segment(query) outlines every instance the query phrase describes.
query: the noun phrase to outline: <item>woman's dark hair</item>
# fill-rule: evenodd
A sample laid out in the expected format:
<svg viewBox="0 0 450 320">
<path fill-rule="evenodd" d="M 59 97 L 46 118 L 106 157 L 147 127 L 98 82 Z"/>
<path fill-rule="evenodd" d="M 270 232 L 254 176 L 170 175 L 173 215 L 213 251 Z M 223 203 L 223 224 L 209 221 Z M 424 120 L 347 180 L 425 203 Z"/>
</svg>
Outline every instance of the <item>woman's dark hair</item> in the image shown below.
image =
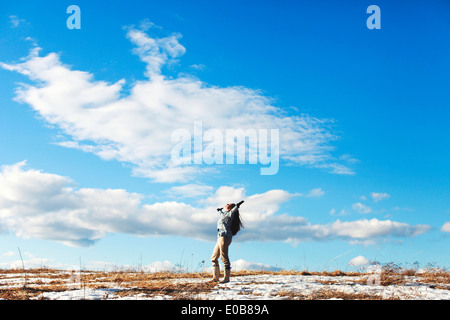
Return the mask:
<svg viewBox="0 0 450 320">
<path fill-rule="evenodd" d="M 241 228 L 244 228 L 243 223 L 240 216 L 239 209 L 238 209 L 232 214 L 231 229 L 232 235 L 234 236 L 239 232 Z M 232 204 L 230 209 L 234 208 L 235 204 Z"/>
</svg>

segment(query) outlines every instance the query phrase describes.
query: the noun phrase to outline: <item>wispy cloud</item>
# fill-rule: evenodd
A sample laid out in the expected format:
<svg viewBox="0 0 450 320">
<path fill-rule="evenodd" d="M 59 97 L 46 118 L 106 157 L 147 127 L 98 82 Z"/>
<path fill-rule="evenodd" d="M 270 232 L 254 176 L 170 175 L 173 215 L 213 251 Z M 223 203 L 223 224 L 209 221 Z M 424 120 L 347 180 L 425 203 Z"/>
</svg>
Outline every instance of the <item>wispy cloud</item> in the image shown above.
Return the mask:
<svg viewBox="0 0 450 320">
<path fill-rule="evenodd" d="M 158 182 L 189 182 L 205 171 L 201 166 L 176 164 L 171 161 L 171 152 L 174 144 L 171 140 L 171 134 L 178 129 L 193 130 L 193 122 L 201 118 L 204 131 L 213 128 L 223 132 L 227 129 L 280 129 L 280 158 L 288 163 L 326 170 L 338 174 L 354 174 L 346 155 L 343 161 L 333 155 L 334 149 L 333 142 L 339 138 L 332 131 L 333 120 L 319 119 L 305 114 L 289 116 L 283 109 L 273 106 L 272 98 L 264 96 L 260 91 L 238 86 L 228 87 L 213 86 L 191 76 L 167 77 L 163 73 L 166 67 L 177 63 L 187 49 L 180 43 L 181 35 L 177 33 L 161 37 L 151 37 L 145 32 L 151 28 L 156 33 L 162 29 L 145 19 L 138 28 L 132 26 L 124 28 L 127 37 L 134 47 L 133 51 L 145 64 L 145 79 L 132 84 L 129 93 L 124 93 L 123 87 L 126 81 L 122 79 L 114 83 L 94 80 L 93 73 L 73 69 L 62 62 L 59 54 L 53 52 L 39 57 L 39 47 L 35 47 L 23 62 L 14 64 L 0 63 L 3 68 L 21 73 L 36 83 L 18 88 L 16 99 L 31 106 L 47 122 L 61 129 L 65 134 L 65 139 L 60 141 L 59 145 L 95 154 L 105 160 L 115 160 L 132 164 L 134 175 L 146 177 Z"/>
<path fill-rule="evenodd" d="M 369 207 L 359 202 L 358 203 L 354 203 L 352 206 L 353 210 L 357 211 L 358 213 L 362 213 L 364 214 L 373 212 L 371 211 L 373 210 Z"/>
<path fill-rule="evenodd" d="M 244 270 L 256 270 L 261 271 L 259 270 L 272 271 L 278 271 L 282 270 L 282 268 L 266 264 L 247 261 L 242 259 L 241 259 L 231 262 L 231 266 L 233 270 L 237 271 Z"/>
<path fill-rule="evenodd" d="M 373 192 L 372 191 L 371 196 L 373 200 L 373 201 L 377 202 L 382 200 L 387 199 L 391 196 L 390 195 L 386 193 L 379 193 Z"/>
<path fill-rule="evenodd" d="M 213 191 L 213 187 L 211 186 L 199 184 L 185 184 L 187 185 L 178 186 L 174 186 L 165 191 L 166 194 L 176 197 L 187 198 L 195 198 L 211 194 Z"/>
<path fill-rule="evenodd" d="M 295 195 L 300 197 L 313 198 L 319 198 L 325 195 L 325 191 L 321 188 L 314 188 L 309 191 L 310 192 L 304 193 L 296 193 Z"/>
<path fill-rule="evenodd" d="M 11 15 L 9 16 L 11 28 L 16 28 L 21 24 L 27 21 L 25 19 L 21 19 L 19 18 L 15 15 Z"/>
<path fill-rule="evenodd" d="M 440 230 L 444 232 L 446 232 L 450 233 L 450 222 L 445 222 L 442 226 Z"/>
<path fill-rule="evenodd" d="M 16 253 L 12 251 L 7 251 L 9 252 L 5 252 L 3 255 L 3 256 L 8 257 L 10 257 L 16 255 Z"/>
<path fill-rule="evenodd" d="M 348 213 L 345 209 L 341 209 L 338 213 L 335 208 L 332 208 L 329 213 L 330 215 L 343 216 L 348 214 Z"/>
<path fill-rule="evenodd" d="M 203 64 L 194 64 L 188 67 L 191 69 L 196 70 L 203 70 L 207 67 Z"/>
<path fill-rule="evenodd" d="M 312 189 L 306 196 L 307 197 L 316 198 L 321 197 L 326 194 L 325 193 L 321 188 L 314 188 L 316 189 Z"/>
</svg>

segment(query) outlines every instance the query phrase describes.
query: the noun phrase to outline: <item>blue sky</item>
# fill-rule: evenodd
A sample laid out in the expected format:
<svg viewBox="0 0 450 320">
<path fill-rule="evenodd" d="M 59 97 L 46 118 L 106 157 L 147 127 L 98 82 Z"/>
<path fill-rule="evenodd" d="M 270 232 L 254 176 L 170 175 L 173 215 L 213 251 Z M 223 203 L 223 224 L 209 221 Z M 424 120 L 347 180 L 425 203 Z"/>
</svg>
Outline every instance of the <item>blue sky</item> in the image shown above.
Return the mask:
<svg viewBox="0 0 450 320">
<path fill-rule="evenodd" d="M 262 1 L 192 2 L 180 1 L 112 2 L 23 1 L 0 4 L 0 166 L 0 267 L 17 266 L 19 246 L 28 266 L 78 267 L 80 260 L 87 267 L 181 265 L 194 271 L 203 266 L 208 267 L 215 236 L 216 206 L 245 199 L 241 212 L 247 227 L 233 240 L 230 256 L 236 267 L 275 267 L 291 269 L 351 269 L 375 261 L 449 267 L 450 222 L 449 180 L 450 59 L 448 2 L 437 1 L 350 1 L 288 2 Z M 194 121 L 202 121 L 204 129 L 271 128 L 280 130 L 280 167 L 275 175 L 260 175 L 261 164 L 193 165 L 170 166 L 171 134 L 177 129 L 193 130 Z M 81 29 L 68 29 L 66 8 L 73 3 L 81 8 Z M 381 8 L 381 29 L 368 29 L 366 8 L 374 3 Z"/>
</svg>

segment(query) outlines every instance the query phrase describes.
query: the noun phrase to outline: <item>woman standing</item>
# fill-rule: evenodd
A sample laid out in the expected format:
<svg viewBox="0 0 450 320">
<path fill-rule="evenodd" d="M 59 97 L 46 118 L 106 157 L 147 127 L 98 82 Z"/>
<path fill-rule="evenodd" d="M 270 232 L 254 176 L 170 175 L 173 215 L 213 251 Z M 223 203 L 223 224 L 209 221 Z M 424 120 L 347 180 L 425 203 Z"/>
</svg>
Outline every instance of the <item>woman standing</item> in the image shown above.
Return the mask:
<svg viewBox="0 0 450 320">
<path fill-rule="evenodd" d="M 224 265 L 225 270 L 224 275 L 224 279 L 220 283 L 226 283 L 230 281 L 231 267 L 228 252 L 229 247 L 232 241 L 232 237 L 237 234 L 237 233 L 243 225 L 241 219 L 240 220 L 239 207 L 245 201 L 241 201 L 235 205 L 234 203 L 228 204 L 223 208 L 218 208 L 220 215 L 217 225 L 218 234 L 217 241 L 211 259 L 213 266 L 213 277 L 212 281 L 219 281 L 220 273 L 220 269 L 218 259 L 220 257 Z"/>
</svg>

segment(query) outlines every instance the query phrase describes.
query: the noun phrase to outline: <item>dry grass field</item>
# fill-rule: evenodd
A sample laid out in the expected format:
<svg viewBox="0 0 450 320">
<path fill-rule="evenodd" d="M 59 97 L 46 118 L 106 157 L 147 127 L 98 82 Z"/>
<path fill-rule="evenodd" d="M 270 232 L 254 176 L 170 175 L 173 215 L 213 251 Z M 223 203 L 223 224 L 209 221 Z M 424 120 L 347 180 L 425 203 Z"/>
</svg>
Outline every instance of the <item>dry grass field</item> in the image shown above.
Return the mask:
<svg viewBox="0 0 450 320">
<path fill-rule="evenodd" d="M 359 300 L 450 299 L 450 272 L 440 269 L 419 272 L 411 269 L 401 269 L 386 264 L 377 275 L 377 282 L 374 284 L 368 281 L 373 274 L 361 272 L 343 272 L 338 270 L 333 272 L 283 271 L 278 272 L 258 271 L 245 271 L 233 272 L 231 282 L 226 284 L 209 282 L 210 273 L 156 272 L 152 273 L 132 271 L 73 271 L 49 269 L 0 270 L 0 299 L 11 300 L 55 300 L 148 299 L 171 300 L 192 300 L 231 299 L 235 300 L 264 299 L 293 300 L 317 300 L 328 299 Z"/>
</svg>

